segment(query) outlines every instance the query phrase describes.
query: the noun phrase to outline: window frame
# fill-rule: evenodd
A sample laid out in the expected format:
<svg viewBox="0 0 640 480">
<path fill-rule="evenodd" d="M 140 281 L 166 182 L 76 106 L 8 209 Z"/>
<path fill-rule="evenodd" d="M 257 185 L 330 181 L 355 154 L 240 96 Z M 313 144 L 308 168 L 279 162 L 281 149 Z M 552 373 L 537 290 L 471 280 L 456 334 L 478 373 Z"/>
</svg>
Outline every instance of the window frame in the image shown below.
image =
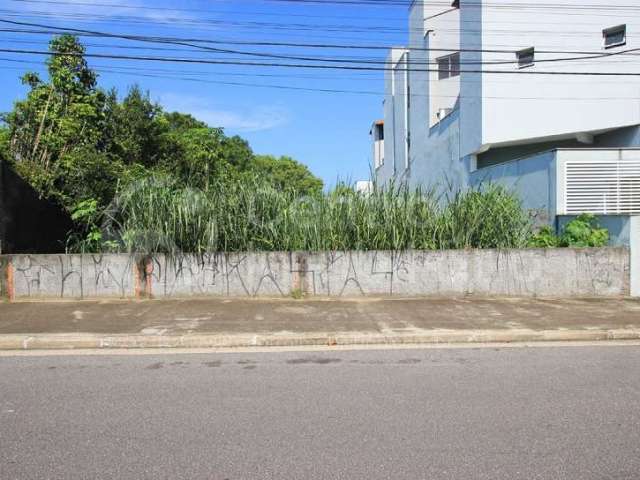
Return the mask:
<svg viewBox="0 0 640 480">
<path fill-rule="evenodd" d="M 444 56 L 436 59 L 438 66 L 438 80 L 444 80 L 450 78 L 450 62 L 448 56 Z"/>
<path fill-rule="evenodd" d="M 461 75 L 460 68 L 461 55 L 460 52 L 455 52 L 449 56 L 449 74 L 450 78 L 458 77 Z M 457 59 L 458 60 L 454 63 L 453 59 Z"/>
<path fill-rule="evenodd" d="M 528 47 L 530 48 L 523 49 L 516 52 L 517 68 L 520 69 L 529 68 L 535 66 L 535 47 Z M 527 58 L 530 57 L 530 61 L 526 63 L 522 61 Z"/>
<path fill-rule="evenodd" d="M 454 53 L 443 56 L 436 58 L 436 61 L 438 65 L 438 80 L 445 80 L 449 78 L 453 78 L 461 76 L 460 65 L 460 52 L 454 52 Z M 456 63 L 453 59 L 457 59 Z M 444 68 L 446 62 L 446 68 Z"/>
<path fill-rule="evenodd" d="M 603 39 L 603 49 L 609 49 L 614 48 L 626 45 L 627 41 L 627 24 L 623 24 L 607 28 L 602 31 Z M 607 40 L 608 36 L 617 34 L 622 32 L 622 40 L 618 42 L 607 44 Z"/>
</svg>

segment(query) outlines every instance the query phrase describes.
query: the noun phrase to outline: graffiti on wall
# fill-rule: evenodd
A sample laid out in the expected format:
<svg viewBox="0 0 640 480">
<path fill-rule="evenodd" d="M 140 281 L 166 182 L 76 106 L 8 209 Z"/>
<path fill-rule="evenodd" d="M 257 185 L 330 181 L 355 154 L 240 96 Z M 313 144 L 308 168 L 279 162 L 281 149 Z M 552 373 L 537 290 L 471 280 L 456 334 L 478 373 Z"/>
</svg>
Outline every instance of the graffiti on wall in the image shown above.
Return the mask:
<svg viewBox="0 0 640 480">
<path fill-rule="evenodd" d="M 425 295 L 455 295 L 570 296 L 585 295 L 608 296 L 629 294 L 629 250 L 622 248 L 600 249 L 517 250 L 497 251 L 491 250 L 427 252 L 421 251 L 393 252 L 252 253 L 137 257 L 130 255 L 26 255 L 1 257 L 4 281 L 11 270 L 11 283 L 4 291 L 12 291 L 15 298 L 138 298 L 146 296 L 160 298 L 197 296 L 236 297 L 274 297 L 291 295 L 295 290 L 310 296 L 349 297 L 372 295 L 420 296 Z"/>
</svg>

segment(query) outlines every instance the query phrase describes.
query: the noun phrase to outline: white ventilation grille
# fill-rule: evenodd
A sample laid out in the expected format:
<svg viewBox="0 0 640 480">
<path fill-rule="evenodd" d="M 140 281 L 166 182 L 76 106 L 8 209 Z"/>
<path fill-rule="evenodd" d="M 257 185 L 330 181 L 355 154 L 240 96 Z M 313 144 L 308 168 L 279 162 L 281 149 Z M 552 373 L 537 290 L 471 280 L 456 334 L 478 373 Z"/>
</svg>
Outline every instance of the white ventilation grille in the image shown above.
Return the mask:
<svg viewBox="0 0 640 480">
<path fill-rule="evenodd" d="M 565 161 L 564 182 L 564 214 L 575 214 L 588 213 L 608 215 L 621 215 L 640 214 L 640 158 L 631 160 L 612 160 L 592 161 L 570 160 Z"/>
</svg>

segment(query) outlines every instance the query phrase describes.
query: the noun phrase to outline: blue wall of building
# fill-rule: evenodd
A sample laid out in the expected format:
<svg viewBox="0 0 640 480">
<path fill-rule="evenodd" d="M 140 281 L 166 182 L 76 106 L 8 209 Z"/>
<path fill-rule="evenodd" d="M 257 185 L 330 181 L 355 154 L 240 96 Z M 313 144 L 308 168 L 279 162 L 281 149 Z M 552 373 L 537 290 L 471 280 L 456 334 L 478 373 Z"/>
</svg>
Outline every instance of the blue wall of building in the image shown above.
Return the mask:
<svg viewBox="0 0 640 480">
<path fill-rule="evenodd" d="M 454 111 L 436 125 L 428 130 L 427 147 L 422 151 L 420 156 L 414 159 L 408 179 L 410 186 L 422 186 L 426 188 L 433 188 L 443 191 L 451 189 L 456 190 L 467 188 L 469 182 L 468 171 L 469 173 L 468 163 L 460 156 L 460 129 L 459 108 Z"/>
<path fill-rule="evenodd" d="M 476 171 L 471 174 L 470 182 L 473 187 L 478 187 L 484 184 L 492 183 L 502 185 L 517 194 L 520 198 L 525 209 L 532 211 L 536 216 L 536 224 L 555 224 L 556 208 L 556 181 L 555 177 L 556 159 L 556 151 L 549 151 L 530 157 L 484 168 Z"/>
<path fill-rule="evenodd" d="M 596 143 L 593 147 L 600 148 L 609 148 L 632 147 L 640 147 L 640 126 L 629 127 L 620 129 L 600 135 L 596 139 Z"/>
</svg>

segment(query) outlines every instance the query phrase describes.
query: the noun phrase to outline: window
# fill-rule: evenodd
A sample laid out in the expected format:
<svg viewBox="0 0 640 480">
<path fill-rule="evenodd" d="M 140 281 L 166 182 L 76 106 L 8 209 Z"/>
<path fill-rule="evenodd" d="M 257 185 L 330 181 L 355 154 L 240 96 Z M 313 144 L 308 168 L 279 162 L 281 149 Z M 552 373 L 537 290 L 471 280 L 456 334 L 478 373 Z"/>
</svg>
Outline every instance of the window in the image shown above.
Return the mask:
<svg viewBox="0 0 640 480">
<path fill-rule="evenodd" d="M 460 53 L 454 53 L 454 54 L 441 57 L 437 59 L 438 69 L 438 77 L 440 80 L 445 79 L 452 77 L 456 77 L 460 75 Z"/>
<path fill-rule="evenodd" d="M 527 49 L 516 52 L 517 59 L 519 68 L 524 68 L 533 66 L 535 62 L 535 50 L 533 47 Z"/>
<path fill-rule="evenodd" d="M 377 126 L 376 124 L 377 136 L 376 134 L 377 140 L 384 140 L 384 125 L 380 124 L 378 124 Z"/>
<path fill-rule="evenodd" d="M 455 77 L 460 75 L 460 53 L 456 53 L 450 56 L 450 73 L 451 77 Z"/>
<path fill-rule="evenodd" d="M 449 58 L 447 57 L 443 57 L 445 58 L 441 58 L 437 59 L 438 66 L 439 78 L 440 80 L 444 79 L 449 78 Z"/>
<path fill-rule="evenodd" d="M 621 25 L 614 27 L 603 30 L 604 48 L 611 48 L 627 44 L 626 43 L 626 25 Z"/>
</svg>

